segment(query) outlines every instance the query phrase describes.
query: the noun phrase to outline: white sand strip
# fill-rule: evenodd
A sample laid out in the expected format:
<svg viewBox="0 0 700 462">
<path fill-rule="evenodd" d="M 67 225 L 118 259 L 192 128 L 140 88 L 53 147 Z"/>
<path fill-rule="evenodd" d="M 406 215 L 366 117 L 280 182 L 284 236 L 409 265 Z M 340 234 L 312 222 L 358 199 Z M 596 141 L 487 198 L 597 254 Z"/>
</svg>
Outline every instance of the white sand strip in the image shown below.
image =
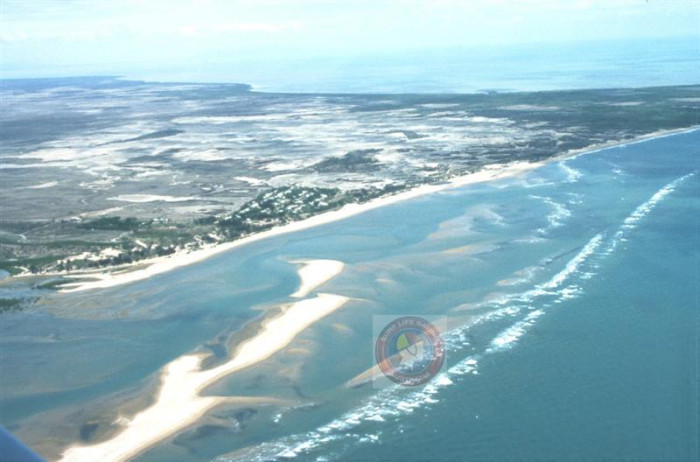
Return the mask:
<svg viewBox="0 0 700 462">
<path fill-rule="evenodd" d="M 301 298 L 305 297 L 313 290 L 338 274 L 344 269 L 344 263 L 332 260 L 314 260 L 312 261 L 294 261 L 290 263 L 300 263 L 304 265 L 297 271 L 301 281 L 299 289 L 290 297 Z"/>
<path fill-rule="evenodd" d="M 149 264 L 146 268 L 120 273 L 91 273 L 89 277 L 97 279 L 92 281 L 83 281 L 67 284 L 59 292 L 71 292 L 112 287 L 145 279 L 180 267 L 198 262 L 225 251 L 265 239 L 306 229 L 344 219 L 378 208 L 452 188 L 514 176 L 534 169 L 544 164 L 540 163 L 515 162 L 510 164 L 492 166 L 475 173 L 456 178 L 448 183 L 436 185 L 424 185 L 399 194 L 379 198 L 363 204 L 349 204 L 336 211 L 326 212 L 307 219 L 268 230 L 231 242 L 203 248 L 195 251 L 146 260 L 137 263 L 140 265 Z"/>
<path fill-rule="evenodd" d="M 195 251 L 154 258 L 134 263 L 132 266 L 150 265 L 144 268 L 116 274 L 107 272 L 98 273 L 88 272 L 76 273 L 83 277 L 91 277 L 98 280 L 76 282 L 64 285 L 60 292 L 70 292 L 111 287 L 142 280 L 173 269 L 198 262 L 222 252 L 260 240 L 305 229 L 343 219 L 377 208 L 444 190 L 452 188 L 514 176 L 530 171 L 552 162 L 557 162 L 580 155 L 593 153 L 611 147 L 628 145 L 673 135 L 692 132 L 698 130 L 698 126 L 685 129 L 661 130 L 625 141 L 612 141 L 576 150 L 571 150 L 559 156 L 538 162 L 519 162 L 491 165 L 478 172 L 458 177 L 447 183 L 439 185 L 424 185 L 399 194 L 379 198 L 363 204 L 349 204 L 338 210 L 324 213 L 316 216 L 246 237 L 233 242 L 215 245 Z"/>
<path fill-rule="evenodd" d="M 206 370 L 200 370 L 203 355 L 192 354 L 181 356 L 164 367 L 161 377 L 161 386 L 154 404 L 137 414 L 123 431 L 111 439 L 93 446 L 74 446 L 67 449 L 60 460 L 64 462 L 75 461 L 93 462 L 98 461 L 122 461 L 133 457 L 200 419 L 210 408 L 227 401 L 235 402 L 236 398 L 225 398 L 199 395 L 201 391 L 208 385 L 225 376 L 257 363 L 271 356 L 285 347 L 301 332 L 315 322 L 341 307 L 349 300 L 345 297 L 331 294 L 320 294 L 316 297 L 300 301 L 283 308 L 282 314 L 262 323 L 262 331 L 239 346 L 231 360 L 217 367 Z"/>
</svg>

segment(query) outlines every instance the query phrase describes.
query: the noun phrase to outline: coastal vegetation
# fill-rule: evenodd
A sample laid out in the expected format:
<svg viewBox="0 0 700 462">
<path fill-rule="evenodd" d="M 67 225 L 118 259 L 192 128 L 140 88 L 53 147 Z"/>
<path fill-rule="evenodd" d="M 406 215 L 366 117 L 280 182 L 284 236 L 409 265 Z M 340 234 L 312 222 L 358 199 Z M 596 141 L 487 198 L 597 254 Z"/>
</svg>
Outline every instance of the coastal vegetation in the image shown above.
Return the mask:
<svg viewBox="0 0 700 462">
<path fill-rule="evenodd" d="M 98 153 L 82 172 L 47 156 L 45 164 L 37 164 L 37 152 L 57 152 L 59 161 L 68 152 L 42 147 L 56 139 L 76 137 L 80 130 L 110 129 L 126 122 L 113 115 L 87 119 L 76 113 L 65 113 L 59 125 L 42 120 L 3 123 L 4 162 L 13 164 L 2 172 L 3 213 L 0 219 L 0 268 L 12 275 L 58 273 L 129 265 L 153 258 L 223 243 L 355 203 L 361 203 L 420 185 L 439 183 L 492 165 L 518 161 L 539 161 L 611 142 L 620 142 L 656 132 L 697 126 L 700 107 L 700 86 L 456 95 L 281 95 L 258 93 L 237 85 L 205 85 L 197 90 L 206 109 L 162 114 L 154 129 L 132 136 L 115 135 L 111 141 L 100 140 L 83 155 Z M 109 85 L 129 96 L 161 88 L 157 85 L 113 80 Z M 187 140 L 201 144 L 221 132 L 239 144 L 220 140 L 195 156 Z M 174 90 L 168 93 L 186 101 L 194 97 L 190 90 Z M 252 157 L 226 157 L 241 144 Z M 7 87 L 16 93 L 42 91 L 19 84 Z M 296 104 L 312 109 L 295 110 Z M 238 103 L 230 107 L 227 98 Z"/>
</svg>

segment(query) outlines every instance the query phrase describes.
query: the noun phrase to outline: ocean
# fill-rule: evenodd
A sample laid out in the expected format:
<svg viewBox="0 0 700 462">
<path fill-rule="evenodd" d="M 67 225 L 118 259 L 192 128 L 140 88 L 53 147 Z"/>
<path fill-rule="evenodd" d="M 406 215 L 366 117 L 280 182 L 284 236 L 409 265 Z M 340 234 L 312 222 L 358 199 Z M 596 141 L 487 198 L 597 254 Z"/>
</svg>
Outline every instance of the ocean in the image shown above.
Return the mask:
<svg viewBox="0 0 700 462">
<path fill-rule="evenodd" d="M 468 188 L 395 207 L 404 210 L 403 218 L 425 216 L 420 211 L 450 208 L 447 204 L 468 212 L 442 222 L 459 224 L 449 234 L 462 236 L 452 244 L 491 243 L 485 252 L 453 260 L 437 257 L 435 247 L 425 254 L 426 239 L 406 245 L 422 256 L 423 265 L 412 270 L 422 274 L 399 292 L 408 295 L 392 303 L 381 297 L 385 310 L 401 314 L 447 314 L 448 318 L 479 311 L 478 319 L 448 332 L 448 369 L 419 391 L 394 386 L 360 400 L 341 415 L 309 431 L 286 436 L 216 460 L 268 460 L 280 455 L 298 460 L 604 460 L 695 460 L 698 456 L 698 340 L 699 222 L 698 132 L 610 149 L 542 168 L 521 179 Z M 491 207 L 486 220 L 474 220 L 473 208 Z M 452 294 L 462 303 L 450 309 L 440 305 Z M 295 430 L 301 423 L 290 414 Z M 493 291 L 482 297 L 484 286 Z M 449 287 L 437 282 L 449 278 Z"/>
<path fill-rule="evenodd" d="M 551 43 L 532 43 L 417 50 L 391 54 L 378 52 L 353 56 L 289 56 L 222 57 L 204 62 L 188 62 L 170 67 L 166 70 L 139 64 L 125 78 L 164 82 L 250 83 L 256 91 L 296 93 L 395 93 L 461 93 L 564 90 L 579 89 L 621 88 L 696 84 L 700 79 L 700 40 L 697 36 Z M 110 75 L 120 74 L 116 69 Z"/>
<path fill-rule="evenodd" d="M 47 455 L 65 443 L 88 443 L 93 434 L 119 427 L 120 418 L 139 408 L 155 388 L 157 373 L 165 363 L 192 351 L 211 352 L 214 361 L 226 358 L 228 345 L 249 336 L 259 320 L 289 301 L 299 282 L 294 260 L 331 259 L 347 263 L 344 272 L 317 290 L 352 297 L 349 303 L 299 335 L 287 348 L 263 362 L 225 378 L 206 391 L 215 395 L 280 397 L 284 405 L 222 407 L 195 426 L 138 457 L 137 461 L 330 460 L 610 459 L 689 460 L 698 459 L 698 377 L 700 249 L 700 130 L 610 148 L 541 167 L 521 176 L 447 190 L 365 212 L 351 218 L 250 244 L 195 264 L 130 285 L 83 293 L 46 295 L 37 309 L 3 314 L 0 326 L 0 385 L 3 425 Z M 443 318 L 446 358 L 443 370 L 423 387 L 346 387 L 346 382 L 373 365 L 373 320 L 382 315 L 412 315 Z"/>
</svg>

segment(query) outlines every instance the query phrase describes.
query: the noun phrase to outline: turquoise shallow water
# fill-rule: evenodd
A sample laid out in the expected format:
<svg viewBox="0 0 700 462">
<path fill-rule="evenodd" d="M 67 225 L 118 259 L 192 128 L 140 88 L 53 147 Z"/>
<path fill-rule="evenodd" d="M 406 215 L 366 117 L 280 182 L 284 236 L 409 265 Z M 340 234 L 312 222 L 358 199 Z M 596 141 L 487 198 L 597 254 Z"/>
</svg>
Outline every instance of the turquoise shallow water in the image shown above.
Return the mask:
<svg viewBox="0 0 700 462">
<path fill-rule="evenodd" d="M 461 272 L 460 287 L 480 287 L 515 268 L 533 268 L 531 278 L 494 297 L 473 296 L 477 301 L 469 310 L 485 310 L 481 323 L 447 333 L 451 354 L 447 371 L 422 390 L 388 389 L 363 400 L 340 416 L 313 429 L 222 458 L 260 460 L 282 456 L 308 460 L 360 460 L 577 459 L 694 460 L 698 455 L 698 280 L 700 183 L 698 179 L 698 132 L 607 150 L 543 168 L 521 180 L 474 188 L 431 200 L 497 204 L 496 229 L 485 226 L 478 231 L 498 240 L 498 246 Z M 422 297 L 415 294 L 401 308 L 433 313 L 437 300 L 425 288 Z M 530 209 L 537 197 L 551 209 L 546 226 L 538 228 L 537 212 Z M 461 291 L 465 301 L 470 301 L 474 291 Z M 443 259 L 441 273 L 454 264 Z M 447 308 L 448 317 L 462 312 Z"/>
<path fill-rule="evenodd" d="M 263 363 L 214 385 L 210 393 L 288 397 L 289 406 L 217 410 L 198 429 L 190 430 L 141 456 L 139 460 L 269 460 L 282 457 L 310 460 L 601 459 L 697 459 L 698 278 L 700 214 L 699 131 L 606 150 L 546 166 L 521 177 L 456 189 L 379 209 L 343 221 L 254 244 L 134 285 L 86 294 L 54 296 L 44 301 L 40 312 L 8 314 L 0 325 L 2 423 L 38 447 L 48 434 L 67 442 L 79 440 L 78 429 L 119 405 L 121 394 L 145 388 L 164 363 L 199 348 L 224 356 L 226 339 L 269 308 L 288 301 L 298 284 L 293 258 L 332 258 L 348 263 L 344 272 L 319 290 L 354 297 L 350 303 L 300 335 L 288 348 Z M 441 315 L 447 317 L 447 362 L 444 372 L 423 388 L 345 388 L 343 383 L 372 365 L 372 316 L 389 314 Z"/>
</svg>

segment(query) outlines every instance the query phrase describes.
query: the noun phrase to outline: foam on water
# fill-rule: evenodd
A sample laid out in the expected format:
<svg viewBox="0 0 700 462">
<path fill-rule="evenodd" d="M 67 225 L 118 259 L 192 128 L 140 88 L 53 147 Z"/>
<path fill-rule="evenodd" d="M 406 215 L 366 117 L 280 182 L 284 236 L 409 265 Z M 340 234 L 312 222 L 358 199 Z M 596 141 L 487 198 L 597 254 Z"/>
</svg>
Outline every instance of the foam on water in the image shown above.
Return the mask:
<svg viewBox="0 0 700 462">
<path fill-rule="evenodd" d="M 550 229 L 563 226 L 566 220 L 571 217 L 572 213 L 570 209 L 564 204 L 553 200 L 552 198 L 535 195 L 529 195 L 528 197 L 542 201 L 549 207 L 551 211 L 547 216 L 548 224 L 548 228 L 541 228 L 537 230 L 538 233 L 543 234 Z"/>
<path fill-rule="evenodd" d="M 582 172 L 571 167 L 565 162 L 561 162 L 557 165 L 563 170 L 566 175 L 566 182 L 573 183 L 578 182 L 582 175 Z"/>
<path fill-rule="evenodd" d="M 485 353 L 491 353 L 509 349 L 516 345 L 519 339 L 525 335 L 531 326 L 535 324 L 536 320 L 545 314 L 544 308 L 574 298 L 583 293 L 581 287 L 571 281 L 576 276 L 583 274 L 594 274 L 589 271 L 585 272 L 581 271 L 585 264 L 590 263 L 591 258 L 599 247 L 603 239 L 603 234 L 597 234 L 580 250 L 578 254 L 569 261 L 562 270 L 557 273 L 549 280 L 528 291 L 510 296 L 498 302 L 513 304 L 502 310 L 506 314 L 509 310 L 516 313 L 525 310 L 529 311 L 525 317 L 499 333 L 491 342 Z M 532 309 L 535 305 L 538 309 Z"/>
<path fill-rule="evenodd" d="M 487 353 L 510 348 L 515 345 L 518 339 L 526 333 L 528 327 L 534 324 L 537 318 L 543 315 L 545 311 L 539 310 L 535 310 L 528 314 L 523 320 L 516 323 L 502 332 L 493 339 L 489 347 L 486 351 Z"/>
<path fill-rule="evenodd" d="M 549 304 L 560 298 L 568 299 L 579 290 L 578 286 L 563 286 L 573 275 L 586 275 L 589 279 L 597 265 L 592 264 L 585 268 L 581 268 L 596 251 L 603 241 L 603 233 L 594 236 L 562 269 L 547 281 L 536 285 L 531 289 L 518 293 L 504 295 L 498 298 L 476 305 L 480 307 L 504 307 L 491 312 L 487 316 L 488 320 L 497 319 L 506 315 L 515 316 L 523 309 L 530 309 L 535 302 L 543 304 L 543 297 L 549 297 Z"/>
<path fill-rule="evenodd" d="M 532 302 L 532 296 L 555 295 L 554 299 L 549 303 L 560 304 L 564 301 L 572 299 L 582 294 L 584 290 L 578 285 L 574 283 L 563 286 L 575 275 L 582 281 L 588 280 L 595 276 L 599 264 L 591 259 L 604 240 L 604 234 L 598 234 L 588 242 L 580 252 L 558 273 L 548 281 L 537 286 L 532 290 L 503 301 L 525 301 Z M 636 227 L 641 219 L 648 215 L 658 203 L 675 190 L 679 184 L 693 176 L 695 171 L 674 180 L 659 190 L 647 201 L 636 208 L 629 216 L 625 218 L 616 232 L 608 240 L 608 244 L 604 252 L 600 253 L 601 258 L 613 252 L 620 241 L 624 243 L 626 233 Z M 526 332 L 544 312 L 540 309 L 530 312 L 523 320 L 517 322 L 497 335 L 492 341 L 487 351 L 489 353 L 511 348 Z M 583 264 L 588 262 L 588 271 L 582 271 Z M 560 289 L 555 292 L 551 292 L 555 289 Z"/>
<path fill-rule="evenodd" d="M 603 234 L 598 234 L 591 239 L 573 259 L 569 261 L 563 269 L 547 282 L 536 287 L 543 290 L 554 289 L 560 286 L 579 269 L 579 268 L 596 250 L 603 239 Z"/>
<path fill-rule="evenodd" d="M 361 405 L 325 425 L 305 434 L 293 435 L 275 441 L 262 444 L 243 456 L 244 460 L 259 461 L 277 458 L 287 458 L 310 452 L 328 442 L 351 438 L 357 442 L 365 442 L 366 435 L 357 439 L 357 432 L 364 434 L 365 427 L 369 425 L 384 425 L 389 424 L 418 409 L 428 408 L 439 402 L 438 396 L 441 390 L 454 385 L 456 380 L 461 377 L 478 375 L 479 353 L 469 356 L 435 377 L 425 386 L 419 390 L 407 392 L 405 388 L 398 385 L 391 386 L 382 390 L 370 397 Z M 599 245 L 602 235 L 596 235 L 563 269 L 547 282 L 521 294 L 511 297 L 510 301 L 520 302 L 515 304 L 497 309 L 481 317 L 475 324 L 480 324 L 499 319 L 516 316 L 539 296 L 567 297 L 571 295 L 571 286 L 563 287 L 559 292 L 553 292 L 586 261 Z M 510 348 L 525 334 L 528 327 L 545 312 L 541 310 L 530 310 L 523 320 L 519 321 L 496 337 L 491 343 L 486 353 Z M 465 333 L 472 326 L 457 328 L 444 334 L 445 351 L 452 352 L 462 349 L 468 343 L 465 338 Z M 496 301 L 495 304 L 503 304 L 507 301 Z M 219 461 L 232 460 L 220 457 Z"/>
<path fill-rule="evenodd" d="M 292 458 L 302 454 L 306 454 L 330 442 L 345 440 L 351 440 L 355 443 L 377 442 L 381 433 L 376 431 L 376 425 L 390 425 L 404 416 L 439 403 L 437 396 L 441 390 L 454 384 L 457 377 L 476 372 L 478 364 L 478 354 L 469 357 L 436 376 L 421 389 L 407 392 L 404 387 L 395 384 L 366 399 L 363 404 L 327 424 L 307 433 L 289 436 L 276 441 L 263 443 L 248 453 L 234 457 L 224 456 L 215 459 L 220 462 L 236 460 L 263 461 L 280 458 Z"/>
<path fill-rule="evenodd" d="M 645 216 L 662 200 L 669 194 L 675 190 L 678 185 L 690 177 L 694 176 L 694 172 L 693 172 L 678 178 L 665 186 L 658 191 L 646 202 L 635 209 L 630 216 L 625 219 L 622 226 L 623 229 L 633 229 L 640 220 Z"/>
<path fill-rule="evenodd" d="M 485 302 L 479 306 L 495 308 L 467 326 L 463 326 L 444 333 L 443 338 L 446 351 L 452 353 L 462 350 L 469 345 L 466 333 L 475 326 L 525 315 L 496 335 L 481 353 L 472 354 L 440 373 L 419 390 L 409 390 L 398 385 L 390 386 L 365 399 L 361 405 L 313 431 L 289 436 L 257 446 L 245 454 L 235 456 L 236 460 L 260 461 L 283 458 L 290 458 L 309 453 L 331 442 L 347 441 L 353 444 L 375 443 L 380 440 L 381 431 L 377 431 L 377 426 L 395 425 L 402 417 L 421 409 L 429 409 L 439 402 L 439 396 L 442 391 L 469 377 L 477 376 L 479 363 L 483 355 L 507 351 L 516 346 L 518 342 L 545 313 L 549 307 L 577 297 L 583 294 L 583 284 L 597 274 L 601 259 L 608 255 L 630 230 L 634 229 L 642 218 L 649 214 L 654 207 L 673 191 L 679 184 L 695 174 L 694 172 L 676 179 L 659 190 L 646 202 L 637 207 L 621 224 L 616 232 L 611 235 L 603 233 L 595 234 L 562 269 L 545 282 L 535 285 L 532 289 Z M 220 462 L 233 460 L 230 455 L 215 459 Z"/>
<path fill-rule="evenodd" d="M 566 202 L 571 205 L 581 205 L 583 202 L 582 197 L 583 199 L 583 195 L 578 193 L 569 192 L 565 194 L 571 198 Z"/>
<path fill-rule="evenodd" d="M 681 183 L 694 176 L 696 172 L 691 172 L 683 176 L 677 178 L 660 189 L 648 200 L 639 206 L 626 218 L 621 226 L 614 235 L 609 244 L 606 253 L 612 253 L 621 242 L 625 242 L 627 233 L 637 227 L 639 222 L 646 216 L 668 195 L 674 191 Z"/>
</svg>

